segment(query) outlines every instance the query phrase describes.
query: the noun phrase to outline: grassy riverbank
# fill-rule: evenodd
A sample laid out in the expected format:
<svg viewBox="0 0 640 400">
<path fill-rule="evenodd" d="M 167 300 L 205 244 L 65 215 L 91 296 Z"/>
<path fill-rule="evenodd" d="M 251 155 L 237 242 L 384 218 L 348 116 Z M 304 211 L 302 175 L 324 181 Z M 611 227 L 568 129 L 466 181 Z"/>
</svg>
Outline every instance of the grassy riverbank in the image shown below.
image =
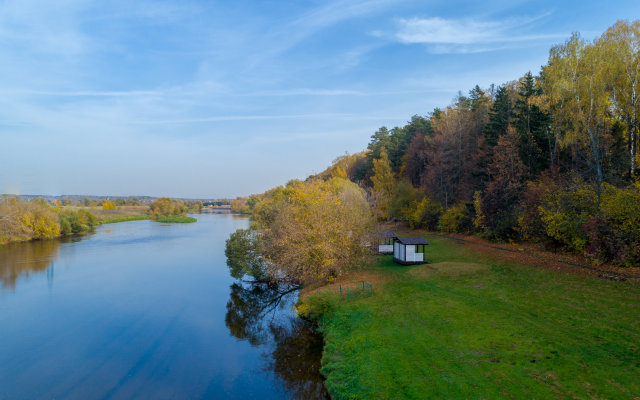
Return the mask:
<svg viewBox="0 0 640 400">
<path fill-rule="evenodd" d="M 190 223 L 197 222 L 197 219 L 192 217 L 185 216 L 179 215 L 174 215 L 170 216 L 160 216 L 154 219 L 158 222 L 165 223 Z"/>
<path fill-rule="evenodd" d="M 326 386 L 335 399 L 385 398 L 390 399 L 451 398 L 632 398 L 640 393 L 640 286 L 637 282 L 615 282 L 584 274 L 522 263 L 448 239 L 429 237 L 431 244 L 426 255 L 432 264 L 424 266 L 402 267 L 393 263 L 390 256 L 380 257 L 378 263 L 351 278 L 363 278 L 374 281 L 374 295 L 350 302 L 333 300 L 324 315 L 319 317 L 326 342 L 323 357 L 323 374 L 327 377 Z"/>
<path fill-rule="evenodd" d="M 104 209 L 101 207 L 75 207 L 73 208 L 83 209 L 95 215 L 99 220 L 101 224 L 104 224 L 130 221 L 144 218 L 141 217 L 148 217 L 148 213 L 149 207 L 145 205 L 146 206 L 121 206 L 114 209 Z"/>
<path fill-rule="evenodd" d="M 133 221 L 146 220 L 150 219 L 150 215 L 128 215 L 126 216 L 122 216 L 104 219 L 99 222 L 101 224 L 109 224 L 116 223 Z"/>
</svg>

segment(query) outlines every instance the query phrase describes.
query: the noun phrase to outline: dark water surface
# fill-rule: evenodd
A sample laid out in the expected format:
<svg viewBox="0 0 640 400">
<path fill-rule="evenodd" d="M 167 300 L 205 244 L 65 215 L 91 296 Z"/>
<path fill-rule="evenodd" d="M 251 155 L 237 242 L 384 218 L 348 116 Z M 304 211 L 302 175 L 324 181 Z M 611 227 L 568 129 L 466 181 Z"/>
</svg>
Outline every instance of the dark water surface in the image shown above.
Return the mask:
<svg viewBox="0 0 640 400">
<path fill-rule="evenodd" d="M 123 399 L 138 398 L 161 399 L 249 399 L 326 398 L 318 366 L 323 342 L 309 324 L 294 317 L 292 310 L 297 294 L 286 287 L 249 286 L 236 283 L 229 275 L 224 254 L 225 240 L 231 232 L 248 224 L 246 219 L 228 214 L 201 214 L 195 224 L 161 224 L 149 221 L 136 221 L 103 226 L 93 234 L 79 238 L 25 243 L 0 247 L 0 399 Z"/>
</svg>

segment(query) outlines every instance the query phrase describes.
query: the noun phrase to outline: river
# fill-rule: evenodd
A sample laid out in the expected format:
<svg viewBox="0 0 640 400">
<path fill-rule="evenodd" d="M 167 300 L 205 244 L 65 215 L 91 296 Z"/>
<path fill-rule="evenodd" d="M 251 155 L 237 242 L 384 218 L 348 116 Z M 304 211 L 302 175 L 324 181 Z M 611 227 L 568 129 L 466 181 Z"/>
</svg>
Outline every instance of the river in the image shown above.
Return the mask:
<svg viewBox="0 0 640 400">
<path fill-rule="evenodd" d="M 226 213 L 197 214 L 198 223 L 188 224 L 162 224 L 150 221 L 137 221 L 101 226 L 93 233 L 79 237 L 14 244 L 0 247 L 0 399 L 253 399 L 328 398 L 319 371 L 322 340 L 309 323 L 296 318 L 292 309 L 298 294 L 285 287 L 252 286 L 238 282 L 229 276 L 224 253 L 225 240 L 231 232 L 249 225 L 246 218 Z"/>
</svg>

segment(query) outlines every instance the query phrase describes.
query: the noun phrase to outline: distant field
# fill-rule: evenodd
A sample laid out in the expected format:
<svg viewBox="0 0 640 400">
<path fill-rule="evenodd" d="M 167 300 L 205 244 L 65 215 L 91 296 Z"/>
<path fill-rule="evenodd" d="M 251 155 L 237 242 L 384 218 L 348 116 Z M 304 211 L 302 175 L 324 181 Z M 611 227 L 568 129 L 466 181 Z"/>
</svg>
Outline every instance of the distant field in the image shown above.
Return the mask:
<svg viewBox="0 0 640 400">
<path fill-rule="evenodd" d="M 640 398 L 640 286 L 637 281 L 615 282 L 588 275 L 528 266 L 468 247 L 454 241 L 433 236 L 426 256 L 433 264 L 405 268 L 393 263 L 390 256 L 381 256 L 378 263 L 360 274 L 366 279 L 374 281 L 374 295 L 349 302 L 335 300 L 335 308 L 319 319 L 326 343 L 323 356 L 323 373 L 327 378 L 326 385 L 335 399 L 514 398 Z"/>
</svg>

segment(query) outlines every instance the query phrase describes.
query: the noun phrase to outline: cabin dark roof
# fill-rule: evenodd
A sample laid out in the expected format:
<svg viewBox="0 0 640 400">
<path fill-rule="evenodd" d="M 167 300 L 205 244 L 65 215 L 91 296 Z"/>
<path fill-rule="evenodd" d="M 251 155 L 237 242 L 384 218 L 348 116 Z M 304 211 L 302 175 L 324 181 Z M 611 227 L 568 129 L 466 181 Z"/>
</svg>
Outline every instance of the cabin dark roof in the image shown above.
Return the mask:
<svg viewBox="0 0 640 400">
<path fill-rule="evenodd" d="M 407 245 L 428 245 L 429 243 L 427 240 L 421 237 L 414 237 L 402 238 L 398 237 L 397 240 L 401 243 Z"/>
<path fill-rule="evenodd" d="M 383 238 L 397 238 L 397 235 L 393 232 L 386 231 L 379 234 L 380 237 Z"/>
</svg>

